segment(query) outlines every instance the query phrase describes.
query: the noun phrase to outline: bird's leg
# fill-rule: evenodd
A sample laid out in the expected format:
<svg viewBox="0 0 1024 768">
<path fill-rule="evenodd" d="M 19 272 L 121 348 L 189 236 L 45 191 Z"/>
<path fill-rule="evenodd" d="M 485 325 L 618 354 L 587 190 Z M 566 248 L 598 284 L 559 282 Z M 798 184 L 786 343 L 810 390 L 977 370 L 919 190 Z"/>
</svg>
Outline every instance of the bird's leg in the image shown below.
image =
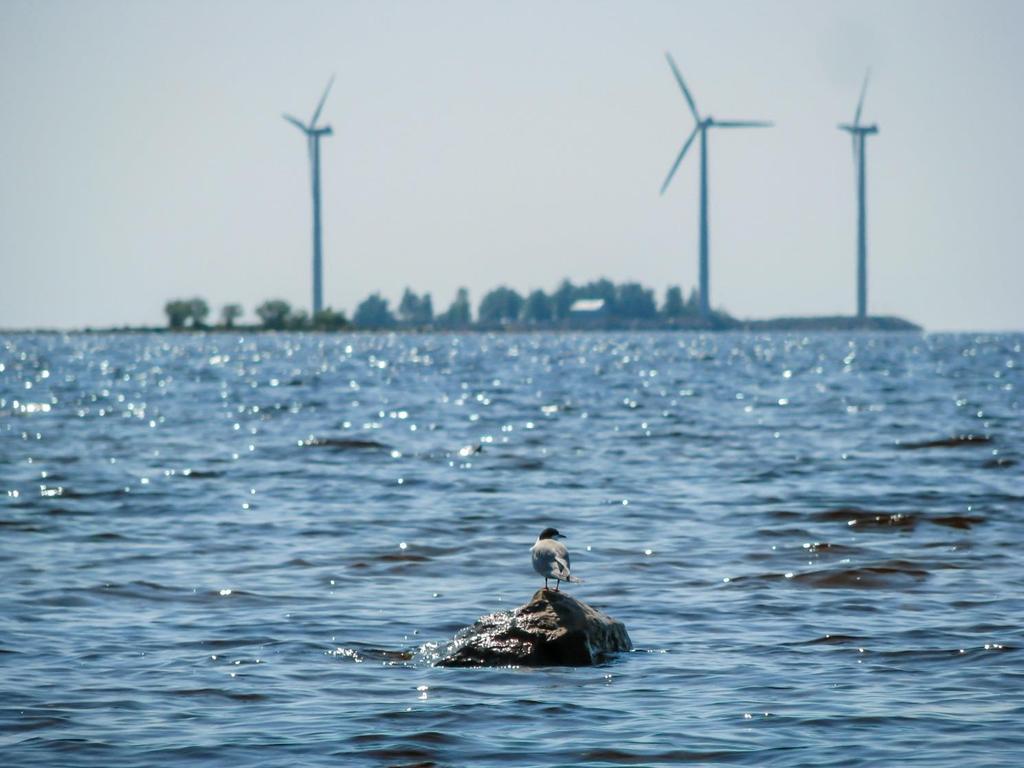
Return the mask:
<svg viewBox="0 0 1024 768">
<path fill-rule="evenodd" d="M 554 591 L 558 592 L 559 591 L 560 579 L 556 577 L 556 586 Z"/>
<path fill-rule="evenodd" d="M 549 589 L 548 588 L 548 578 L 550 577 L 545 577 L 545 590 Z"/>
</svg>

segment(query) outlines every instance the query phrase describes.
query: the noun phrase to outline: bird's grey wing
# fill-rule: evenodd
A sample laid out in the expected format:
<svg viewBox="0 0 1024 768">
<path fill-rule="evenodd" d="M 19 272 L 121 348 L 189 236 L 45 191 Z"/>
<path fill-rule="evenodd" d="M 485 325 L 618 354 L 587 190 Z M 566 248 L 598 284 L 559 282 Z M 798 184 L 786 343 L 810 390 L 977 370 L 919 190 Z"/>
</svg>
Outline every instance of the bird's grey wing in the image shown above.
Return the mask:
<svg viewBox="0 0 1024 768">
<path fill-rule="evenodd" d="M 532 548 L 532 562 L 535 571 L 546 577 L 551 576 L 553 572 L 554 554 L 549 548 L 538 544 Z"/>
<path fill-rule="evenodd" d="M 562 557 L 556 556 L 554 560 L 552 571 L 557 575 L 557 577 L 563 580 L 569 580 L 570 573 L 570 569 L 568 561 Z"/>
<path fill-rule="evenodd" d="M 554 542 L 554 561 L 553 570 L 560 579 L 567 580 L 570 574 L 570 558 L 569 553 L 565 545 L 560 542 Z"/>
</svg>

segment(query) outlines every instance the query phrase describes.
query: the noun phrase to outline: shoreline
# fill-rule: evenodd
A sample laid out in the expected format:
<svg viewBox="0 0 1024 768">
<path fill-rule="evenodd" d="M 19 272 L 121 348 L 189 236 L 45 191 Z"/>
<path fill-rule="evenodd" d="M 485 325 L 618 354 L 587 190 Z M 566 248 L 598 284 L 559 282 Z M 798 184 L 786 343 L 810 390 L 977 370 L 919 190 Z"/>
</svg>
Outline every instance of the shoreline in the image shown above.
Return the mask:
<svg viewBox="0 0 1024 768">
<path fill-rule="evenodd" d="M 375 333 L 388 332 L 417 334 L 440 333 L 568 333 L 591 332 L 696 332 L 705 333 L 778 331 L 783 332 L 926 332 L 923 327 L 898 316 L 870 316 L 863 320 L 850 316 L 802 316 L 739 320 L 731 318 L 717 318 L 709 324 L 696 320 L 689 322 L 666 322 L 652 321 L 617 322 L 613 320 L 539 324 L 510 323 L 502 325 L 480 324 L 459 328 L 431 326 L 398 326 L 386 328 L 359 328 L 351 326 L 337 329 L 294 328 L 272 329 L 259 325 L 240 324 L 230 327 L 221 325 L 172 329 L 166 326 L 117 326 L 97 328 L 90 327 L 73 329 L 0 329 L 0 334 L 114 334 L 279 333 Z"/>
</svg>

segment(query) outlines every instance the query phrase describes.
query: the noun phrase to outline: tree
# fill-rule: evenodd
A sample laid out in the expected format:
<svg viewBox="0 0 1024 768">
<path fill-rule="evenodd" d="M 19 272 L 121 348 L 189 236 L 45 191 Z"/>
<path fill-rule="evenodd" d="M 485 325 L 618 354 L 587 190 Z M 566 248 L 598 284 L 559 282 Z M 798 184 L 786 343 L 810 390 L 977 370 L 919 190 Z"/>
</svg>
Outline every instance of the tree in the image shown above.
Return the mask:
<svg viewBox="0 0 1024 768">
<path fill-rule="evenodd" d="M 469 326 L 471 322 L 471 309 L 468 291 L 466 288 L 459 288 L 455 298 L 449 308 L 438 317 L 438 324 L 447 328 L 464 328 Z"/>
<path fill-rule="evenodd" d="M 206 301 L 197 297 L 188 301 L 191 321 L 190 323 L 191 327 L 196 328 L 205 327 L 205 321 L 211 311 Z"/>
<path fill-rule="evenodd" d="M 343 311 L 336 312 L 330 308 L 326 308 L 314 314 L 312 321 L 313 328 L 317 330 L 333 331 L 342 329 L 347 327 L 349 323 Z"/>
<path fill-rule="evenodd" d="M 644 287 L 638 283 L 624 283 L 618 287 L 617 292 L 616 310 L 620 317 L 632 319 L 651 319 L 657 316 L 656 304 L 653 291 Z"/>
<path fill-rule="evenodd" d="M 406 288 L 398 308 L 398 315 L 401 320 L 412 325 L 429 325 L 433 320 L 433 312 L 432 301 L 429 293 L 419 297 L 408 288 Z"/>
<path fill-rule="evenodd" d="M 686 306 L 683 299 L 681 288 L 678 286 L 671 286 L 666 291 L 662 314 L 667 318 L 678 318 L 686 315 Z"/>
<path fill-rule="evenodd" d="M 221 316 L 223 324 L 226 328 L 233 328 L 236 320 L 243 315 L 243 307 L 236 303 L 231 303 L 223 306 L 221 312 Z"/>
<path fill-rule="evenodd" d="M 375 293 L 368 297 L 357 307 L 353 320 L 354 324 L 360 328 L 387 328 L 394 325 L 395 319 L 388 307 L 388 301 L 381 297 L 379 293 Z"/>
<path fill-rule="evenodd" d="M 512 289 L 502 286 L 487 293 L 481 301 L 478 311 L 478 319 L 480 323 L 489 324 L 500 324 L 516 320 L 522 311 L 523 299 L 517 292 Z"/>
<path fill-rule="evenodd" d="M 564 279 L 552 296 L 552 301 L 554 317 L 558 319 L 566 319 L 569 315 L 571 306 L 576 297 L 577 290 L 570 280 Z"/>
<path fill-rule="evenodd" d="M 398 315 L 400 319 L 411 324 L 415 322 L 419 313 L 420 307 L 420 298 L 407 287 L 404 292 L 398 308 Z"/>
<path fill-rule="evenodd" d="M 543 291 L 538 289 L 531 292 L 526 299 L 522 311 L 522 316 L 524 321 L 532 323 L 545 323 L 551 320 L 552 316 L 552 300 Z"/>
<path fill-rule="evenodd" d="M 698 288 L 692 288 L 687 301 L 687 312 L 693 314 L 699 314 L 700 310 L 700 298 Z"/>
<path fill-rule="evenodd" d="M 169 329 L 176 330 L 183 328 L 186 321 L 190 317 L 191 313 L 190 302 L 182 300 L 170 300 L 165 305 L 164 310 L 168 318 Z"/>
<path fill-rule="evenodd" d="M 256 310 L 257 315 L 266 329 L 279 330 L 284 328 L 291 313 L 291 308 L 289 303 L 280 299 L 264 301 Z"/>
</svg>

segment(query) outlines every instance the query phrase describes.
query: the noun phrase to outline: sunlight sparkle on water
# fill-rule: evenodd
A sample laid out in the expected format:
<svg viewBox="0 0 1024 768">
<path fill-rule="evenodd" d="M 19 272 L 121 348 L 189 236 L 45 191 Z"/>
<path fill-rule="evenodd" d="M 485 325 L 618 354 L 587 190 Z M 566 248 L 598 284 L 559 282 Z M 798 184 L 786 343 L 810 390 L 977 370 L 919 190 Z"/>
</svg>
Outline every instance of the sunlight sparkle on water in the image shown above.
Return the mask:
<svg viewBox="0 0 1024 768">
<path fill-rule="evenodd" d="M 0 643 L 18 654 L 19 726 L 26 726 L 12 764 L 54 764 L 71 755 L 63 748 L 88 730 L 110 765 L 138 763 L 138 750 L 172 757 L 187 740 L 227 763 L 257 743 L 273 768 L 322 759 L 326 732 L 353 765 L 410 760 L 449 765 L 497 764 L 512 735 L 522 764 L 593 765 L 606 748 L 617 763 L 651 764 L 674 755 L 794 764 L 898 764 L 925 743 L 929 767 L 954 768 L 976 762 L 1015 768 L 1023 744 L 1011 701 L 1022 658 L 1010 624 L 1022 564 L 1020 506 L 1022 337 L 1001 336 L 968 345 L 950 335 L 847 335 L 637 334 L 252 334 L 237 346 L 222 334 L 11 336 L 1 339 L 0 414 L 0 524 L 10 620 L 27 628 Z M 570 593 L 625 621 L 639 648 L 596 669 L 442 671 L 434 667 L 456 631 L 486 612 L 516 608 L 538 588 L 526 553 L 540 515 L 563 525 L 587 583 Z M 30 713 L 50 707 L 57 673 L 70 701 L 85 704 L 44 722 Z M 896 445 L 984 433 L 991 443 L 908 450 Z M 239 600 L 210 605 L 209 597 L 236 595 L 205 580 L 240 581 Z M 169 711 L 190 712 L 170 730 L 149 727 Z M 121 706 L 130 697 L 132 717 L 106 719 L 92 716 Z M 53 655 L 53 635 L 80 639 Z M 54 744 L 56 759 L 42 760 L 41 744 Z"/>
</svg>

